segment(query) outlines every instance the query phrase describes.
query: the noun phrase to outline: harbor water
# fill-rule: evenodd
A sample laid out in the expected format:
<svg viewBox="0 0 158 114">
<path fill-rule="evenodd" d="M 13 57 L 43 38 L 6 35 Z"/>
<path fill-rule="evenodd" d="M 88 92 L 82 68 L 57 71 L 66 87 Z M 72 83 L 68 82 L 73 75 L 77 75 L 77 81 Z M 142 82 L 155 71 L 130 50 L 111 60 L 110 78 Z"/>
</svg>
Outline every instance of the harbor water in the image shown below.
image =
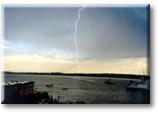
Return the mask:
<svg viewBox="0 0 158 114">
<path fill-rule="evenodd" d="M 48 92 L 49 95 L 56 99 L 58 98 L 61 101 L 84 101 L 84 102 L 89 104 L 90 103 L 105 104 L 103 103 L 110 104 L 115 104 L 120 103 L 126 104 L 136 103 L 140 104 L 145 103 L 150 103 L 150 91 L 133 91 L 127 90 L 127 86 L 130 80 L 131 79 L 120 78 L 116 78 L 96 77 L 90 77 L 72 76 L 68 76 L 48 75 L 40 75 L 20 74 L 5 74 L 4 77 L 4 81 L 34 81 L 35 83 L 35 90 L 40 91 L 44 91 Z M 108 79 L 112 80 L 115 84 L 109 84 L 105 83 L 106 79 L 107 81 Z M 51 87 L 49 87 L 45 85 L 54 85 Z"/>
</svg>

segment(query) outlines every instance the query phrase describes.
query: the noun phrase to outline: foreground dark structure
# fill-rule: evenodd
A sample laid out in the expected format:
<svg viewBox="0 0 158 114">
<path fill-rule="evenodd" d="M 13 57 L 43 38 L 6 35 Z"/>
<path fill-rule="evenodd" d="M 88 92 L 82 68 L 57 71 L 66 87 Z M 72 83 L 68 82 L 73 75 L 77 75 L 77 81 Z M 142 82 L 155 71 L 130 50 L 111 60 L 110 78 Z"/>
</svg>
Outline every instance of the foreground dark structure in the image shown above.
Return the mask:
<svg viewBox="0 0 158 114">
<path fill-rule="evenodd" d="M 78 101 L 74 102 L 70 101 L 62 102 L 59 101 L 60 96 L 59 95 L 58 99 L 53 99 L 53 97 L 48 95 L 48 92 L 42 92 L 34 90 L 34 82 L 32 81 L 13 81 L 11 82 L 7 82 L 7 83 L 3 85 L 4 89 L 4 101 L 3 99 L 2 104 L 84 104 L 84 102 L 82 101 Z"/>
</svg>

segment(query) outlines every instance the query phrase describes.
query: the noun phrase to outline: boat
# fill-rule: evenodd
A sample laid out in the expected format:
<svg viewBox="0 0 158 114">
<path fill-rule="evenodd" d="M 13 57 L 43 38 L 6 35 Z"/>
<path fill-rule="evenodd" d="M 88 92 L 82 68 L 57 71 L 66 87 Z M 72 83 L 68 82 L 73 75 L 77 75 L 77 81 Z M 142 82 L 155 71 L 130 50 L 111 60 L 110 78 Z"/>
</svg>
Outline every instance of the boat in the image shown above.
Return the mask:
<svg viewBox="0 0 158 114">
<path fill-rule="evenodd" d="M 20 94 L 20 96 L 28 94 L 33 93 L 35 92 L 34 87 L 34 83 L 36 82 L 32 81 L 9 81 L 11 82 L 7 82 L 3 85 L 4 87 L 4 93 L 5 91 L 4 95 L 7 96 L 19 96 Z"/>
<path fill-rule="evenodd" d="M 51 84 L 47 84 L 46 87 L 53 87 L 55 85 Z"/>
<path fill-rule="evenodd" d="M 110 79 L 107 80 L 103 83 L 108 84 L 115 84 L 115 82 Z"/>
<path fill-rule="evenodd" d="M 127 89 L 132 90 L 150 90 L 150 85 L 149 80 L 146 80 L 142 82 L 136 82 L 130 81 L 130 82 L 127 87 Z"/>
<path fill-rule="evenodd" d="M 34 101 L 35 95 L 36 97 L 37 92 L 38 91 L 34 90 L 34 86 L 35 82 L 33 81 L 11 81 L 9 82 L 5 82 L 2 87 L 3 87 L 4 92 L 3 96 L 4 100 L 3 98 L 2 104 L 20 104 L 26 103 L 30 104 L 28 103 L 33 103 Z"/>
<path fill-rule="evenodd" d="M 61 90 L 68 90 L 68 88 L 64 88 Z"/>
</svg>

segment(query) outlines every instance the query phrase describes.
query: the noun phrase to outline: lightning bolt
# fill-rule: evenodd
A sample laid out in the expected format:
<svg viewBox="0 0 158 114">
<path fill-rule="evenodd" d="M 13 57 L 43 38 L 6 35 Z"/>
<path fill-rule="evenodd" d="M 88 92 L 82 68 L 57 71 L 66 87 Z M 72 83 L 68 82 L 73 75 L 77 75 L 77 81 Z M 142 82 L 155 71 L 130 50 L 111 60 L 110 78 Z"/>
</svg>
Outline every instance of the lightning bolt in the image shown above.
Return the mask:
<svg viewBox="0 0 158 114">
<path fill-rule="evenodd" d="M 78 67 L 78 71 L 80 74 L 80 64 L 78 56 L 78 51 L 77 38 L 77 30 L 78 26 L 77 28 L 78 22 L 80 19 L 80 15 L 81 11 L 85 8 L 86 5 L 84 5 L 79 9 L 78 10 L 78 14 L 77 18 L 75 22 L 75 26 L 74 39 L 75 43 L 76 55 L 76 60 Z"/>
</svg>

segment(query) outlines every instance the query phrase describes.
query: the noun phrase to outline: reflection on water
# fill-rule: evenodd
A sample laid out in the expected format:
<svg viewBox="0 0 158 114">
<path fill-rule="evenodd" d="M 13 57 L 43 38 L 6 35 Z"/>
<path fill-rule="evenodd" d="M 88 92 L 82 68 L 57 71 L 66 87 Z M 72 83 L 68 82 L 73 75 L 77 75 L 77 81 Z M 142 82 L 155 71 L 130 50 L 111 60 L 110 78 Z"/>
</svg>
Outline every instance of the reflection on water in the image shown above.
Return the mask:
<svg viewBox="0 0 158 114">
<path fill-rule="evenodd" d="M 81 100 L 79 101 L 84 101 L 87 103 L 149 103 L 150 93 L 149 91 L 132 91 L 126 90 L 127 85 L 129 81 L 129 79 L 112 79 L 116 82 L 113 85 L 104 83 L 105 79 L 106 80 L 110 78 L 98 77 L 94 77 L 66 76 L 59 76 L 41 75 L 37 75 L 19 74 L 6 74 L 5 77 L 5 81 L 17 80 L 22 81 L 28 80 L 31 81 L 35 81 L 35 89 L 38 91 L 46 91 L 56 99 L 59 95 L 61 101 L 68 101 L 68 100 L 72 101 Z M 47 84 L 53 84 L 53 87 L 46 87 Z"/>
</svg>

